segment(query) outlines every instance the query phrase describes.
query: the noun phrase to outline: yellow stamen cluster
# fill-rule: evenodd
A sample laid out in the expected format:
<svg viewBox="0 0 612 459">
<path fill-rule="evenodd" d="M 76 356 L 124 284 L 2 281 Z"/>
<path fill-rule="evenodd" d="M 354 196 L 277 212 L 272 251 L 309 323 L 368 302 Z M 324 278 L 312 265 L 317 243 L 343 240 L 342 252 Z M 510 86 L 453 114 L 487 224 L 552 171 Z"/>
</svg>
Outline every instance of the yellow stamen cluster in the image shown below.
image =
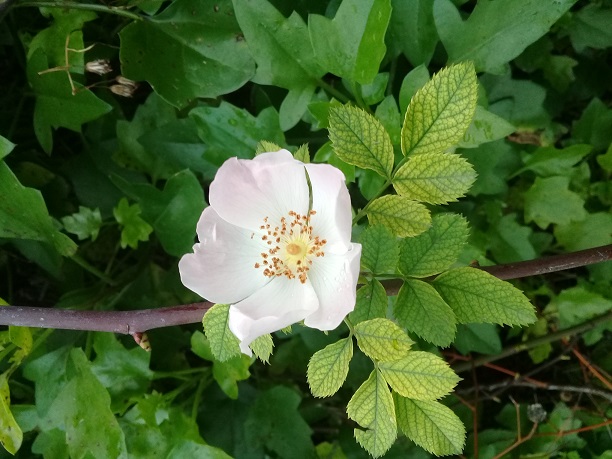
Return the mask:
<svg viewBox="0 0 612 459">
<path fill-rule="evenodd" d="M 267 277 L 274 277 L 285 276 L 289 279 L 298 278 L 303 285 L 306 281 L 308 272 L 312 264 L 312 258 L 324 256 L 323 246 L 328 242 L 326 240 L 314 235 L 311 219 L 317 212 L 312 210 L 305 216 L 292 211 L 288 212 L 288 217 L 282 217 L 278 226 L 274 226 L 269 222 L 269 218 L 265 216 L 263 225 L 259 228 L 265 233 L 260 237 L 269 247 L 268 251 L 261 253 L 262 260 L 254 265 L 255 269 L 263 268 L 263 274 Z"/>
</svg>

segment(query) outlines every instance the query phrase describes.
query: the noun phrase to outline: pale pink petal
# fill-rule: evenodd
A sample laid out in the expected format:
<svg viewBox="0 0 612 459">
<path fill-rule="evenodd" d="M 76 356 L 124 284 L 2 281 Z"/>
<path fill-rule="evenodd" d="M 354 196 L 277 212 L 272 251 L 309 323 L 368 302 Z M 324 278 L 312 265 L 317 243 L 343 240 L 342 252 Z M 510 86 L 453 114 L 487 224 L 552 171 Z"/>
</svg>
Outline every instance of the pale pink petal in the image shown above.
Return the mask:
<svg viewBox="0 0 612 459">
<path fill-rule="evenodd" d="M 258 229 L 266 216 L 277 225 L 281 217 L 287 217 L 290 210 L 304 215 L 308 211 L 309 194 L 303 162 L 296 161 L 286 149 L 276 152 L 260 154 L 252 160 L 245 160 L 230 158 L 221 166 L 210 186 L 209 199 L 211 205 L 223 219 L 237 226 L 253 230 Z"/>
<path fill-rule="evenodd" d="M 230 303 L 242 300 L 270 281 L 268 277 L 264 276 L 261 269 L 254 268 L 256 262 L 261 262 L 261 255 L 267 248 L 259 236 L 253 232 L 233 225 L 223 220 L 212 208 L 208 207 L 203 211 L 197 226 L 198 237 L 200 242 L 194 245 L 194 253 L 184 255 L 179 262 L 179 271 L 184 285 L 204 298 L 215 303 Z"/>
<path fill-rule="evenodd" d="M 306 164 L 306 168 L 312 185 L 313 201 L 313 209 L 317 213 L 311 218 L 311 223 L 314 229 L 314 235 L 328 241 L 324 248 L 325 253 L 341 254 L 347 251 L 350 245 L 350 241 L 352 225 L 351 204 L 350 197 L 345 182 L 345 178 L 342 172 L 336 168 L 326 164 Z"/>
<path fill-rule="evenodd" d="M 229 328 L 240 341 L 241 352 L 251 355 L 249 344 L 258 337 L 281 329 L 302 320 L 317 309 L 319 302 L 313 288 L 308 281 L 304 285 L 296 279 L 289 279 L 285 277 L 276 277 L 266 285 L 241 302 L 231 305 L 229 315 Z"/>
<path fill-rule="evenodd" d="M 350 249 L 343 255 L 327 254 L 323 257 L 315 259 L 308 275 L 319 300 L 319 308 L 305 319 L 304 325 L 321 330 L 333 330 L 341 323 L 345 316 L 354 309 L 356 300 L 356 286 L 359 275 L 361 248 L 361 244 L 351 244 Z"/>
</svg>

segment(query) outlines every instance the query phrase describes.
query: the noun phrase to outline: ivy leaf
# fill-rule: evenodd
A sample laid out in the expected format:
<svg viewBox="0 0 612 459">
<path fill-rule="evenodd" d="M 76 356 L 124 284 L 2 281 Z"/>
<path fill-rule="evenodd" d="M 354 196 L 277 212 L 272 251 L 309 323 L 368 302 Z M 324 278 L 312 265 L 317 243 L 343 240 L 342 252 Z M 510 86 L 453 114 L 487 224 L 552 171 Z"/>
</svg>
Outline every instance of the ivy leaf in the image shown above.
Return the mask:
<svg viewBox="0 0 612 459">
<path fill-rule="evenodd" d="M 231 399 L 236 400 L 239 394 L 239 390 L 237 382 L 246 379 L 250 376 L 249 368 L 251 364 L 251 357 L 242 354 L 238 355 L 234 355 L 223 361 L 218 360 L 212 351 L 210 342 L 203 333 L 196 331 L 191 338 L 191 349 L 195 354 L 204 359 L 212 362 L 212 374 L 220 389 Z M 270 335 L 262 335 L 262 342 L 266 341 L 265 336 L 267 336 L 271 339 Z M 257 344 L 255 347 L 261 346 Z"/>
<path fill-rule="evenodd" d="M 51 67 L 70 65 L 70 73 L 84 73 L 84 52 L 66 52 L 66 47 L 75 50 L 80 50 L 84 48 L 83 35 L 83 27 L 85 23 L 95 20 L 97 16 L 95 12 L 83 10 L 53 8 L 48 10 L 48 17 L 52 17 L 53 21 L 50 26 L 42 30 L 32 38 L 27 48 L 28 58 L 38 49 L 42 49 L 48 58 Z"/>
<path fill-rule="evenodd" d="M 375 274 L 395 273 L 399 256 L 399 249 L 396 237 L 390 231 L 387 227 L 380 225 L 369 226 L 361 235 L 360 240 L 362 247 L 362 256 L 361 261 L 363 266 Z"/>
<path fill-rule="evenodd" d="M 408 2 L 401 0 L 392 0 L 392 13 L 390 26 L 388 31 L 392 43 L 396 43 L 398 47 L 408 59 L 413 66 L 416 67 L 422 64 L 427 65 L 433 56 L 436 46 L 439 40 L 434 21 L 433 14 L 433 0 L 413 0 Z"/>
<path fill-rule="evenodd" d="M 113 155 L 113 160 L 123 166 L 148 173 L 154 181 L 167 178 L 178 171 L 176 165 L 172 164 L 168 149 L 159 151 L 159 147 L 164 143 L 163 135 L 170 135 L 170 129 L 178 124 L 176 109 L 153 91 L 143 104 L 139 105 L 131 121 L 119 119 L 116 124 L 117 139 L 120 147 Z M 191 138 L 193 143 L 193 134 L 195 127 L 192 120 Z M 183 144 L 181 156 L 185 157 L 186 151 Z M 203 153 L 202 145 L 199 154 L 201 157 Z"/>
<path fill-rule="evenodd" d="M 349 315 L 350 322 L 354 324 L 376 318 L 385 318 L 387 307 L 387 295 L 385 289 L 377 279 L 372 279 L 357 290 L 355 309 Z"/>
<path fill-rule="evenodd" d="M 301 88 L 288 90 L 289 91 L 281 104 L 279 110 L 279 119 L 281 130 L 284 132 L 294 127 L 302 118 L 306 112 L 315 92 L 316 87 L 312 85 Z"/>
<path fill-rule="evenodd" d="M 349 337 L 335 342 L 316 352 L 311 358 L 308 364 L 307 377 L 311 392 L 316 397 L 327 397 L 336 393 L 344 382 L 348 373 L 350 361 L 353 355 L 353 349 L 352 338 Z"/>
<path fill-rule="evenodd" d="M 475 148 L 482 144 L 502 139 L 516 131 L 516 127 L 500 116 L 487 110 L 481 106 L 477 104 L 473 119 L 470 125 L 458 145 L 459 148 Z"/>
<path fill-rule="evenodd" d="M 144 219 L 151 224 L 165 251 L 171 255 L 179 256 L 189 251 L 193 244 L 193 234 L 199 217 L 205 205 L 204 197 L 201 185 L 193 173 L 187 169 L 171 176 L 166 182 L 163 191 L 149 184 L 132 183 L 116 175 L 112 175 L 113 182 L 130 197 L 137 200 L 142 208 L 142 214 Z"/>
<path fill-rule="evenodd" d="M 255 73 L 255 65 L 246 42 L 242 37 L 230 0 L 177 0 L 156 16 L 140 21 L 134 21 L 122 30 L 120 56 L 123 74 L 134 81 L 147 80 L 159 95 L 177 108 L 182 108 L 196 98 L 213 98 L 232 92 L 244 85 Z"/>
<path fill-rule="evenodd" d="M 593 146 L 584 144 L 572 145 L 566 148 L 558 149 L 552 146 L 541 147 L 528 156 L 525 162 L 525 167 L 516 172 L 514 176 L 519 174 L 526 170 L 530 170 L 543 177 L 558 175 L 571 175 L 572 168 L 592 151 Z"/>
<path fill-rule="evenodd" d="M 415 236 L 427 230 L 431 223 L 431 217 L 427 208 L 423 205 L 401 196 L 393 195 L 385 195 L 371 202 L 367 210 L 367 214 L 371 225 L 383 225 L 390 229 L 396 236 L 405 237 Z"/>
<path fill-rule="evenodd" d="M 1 160 L 6 156 L 14 149 L 15 145 L 16 144 L 14 144 L 4 137 L 0 135 L 0 160 Z"/>
<path fill-rule="evenodd" d="M 426 66 L 422 65 L 419 65 L 406 74 L 402 82 L 399 95 L 399 103 L 401 112 L 405 114 L 413 97 L 417 92 L 421 88 L 430 81 L 430 74 Z"/>
<path fill-rule="evenodd" d="M 124 435 L 110 407 L 110 396 L 105 388 L 91 371 L 90 363 L 81 349 L 77 348 L 70 351 L 66 372 L 67 378 L 45 417 L 41 422 L 50 430 L 54 427 L 65 431 L 64 442 L 68 445 L 69 457 L 106 457 L 127 458 L 127 453 Z"/>
<path fill-rule="evenodd" d="M 451 409 L 436 401 L 420 400 L 414 400 L 394 394 L 398 427 L 412 441 L 427 451 L 437 456 L 450 455 L 459 455 L 464 449 L 466 432 L 465 427 L 459 418 Z"/>
<path fill-rule="evenodd" d="M 486 323 L 470 323 L 468 324 L 458 324 L 457 329 L 457 333 L 453 345 L 459 352 L 465 355 L 471 352 L 477 352 L 483 354 L 495 355 L 502 351 L 502 345 L 497 325 Z"/>
<path fill-rule="evenodd" d="M 284 134 L 280 128 L 278 114 L 272 106 L 264 109 L 255 117 L 246 110 L 233 105 L 223 100 L 218 107 L 201 106 L 193 109 L 189 112 L 189 116 L 195 120 L 198 130 L 198 134 L 207 147 L 206 152 L 206 161 L 216 168 L 220 166 L 230 157 L 235 156 L 242 158 L 249 159 L 253 157 L 253 152 L 262 138 L 270 142 L 279 145 L 285 145 Z"/>
<path fill-rule="evenodd" d="M 299 14 L 294 11 L 289 18 L 286 18 L 266 0 L 233 0 L 236 18 L 248 44 L 252 44 L 250 51 L 257 64 L 257 68 L 252 82 L 264 85 L 274 85 L 289 89 L 311 88 L 311 95 L 317 80 L 326 73 L 320 66 L 315 57 L 309 37 L 307 26 Z"/>
<path fill-rule="evenodd" d="M 354 330 L 360 349 L 371 358 L 380 361 L 396 360 L 406 356 L 411 346 L 414 342 L 409 338 L 406 332 L 389 319 L 383 318 L 376 318 L 358 323 L 355 327 Z"/>
<path fill-rule="evenodd" d="M 0 237 L 16 239 L 28 239 L 46 242 L 50 244 L 63 256 L 71 256 L 76 250 L 76 244 L 69 238 L 56 229 L 51 218 L 48 213 L 44 200 L 40 192 L 31 188 L 24 187 L 4 162 L 0 162 L 0 205 Z"/>
<path fill-rule="evenodd" d="M 281 385 L 277 385 L 259 394 L 255 400 L 249 404 L 249 411 L 246 420 L 243 424 L 236 424 L 236 429 L 244 433 L 246 449 L 250 452 L 265 449 L 272 452 L 273 457 L 286 458 L 311 458 L 315 456 L 313 443 L 311 438 L 312 432 L 309 426 L 301 415 L 298 407 L 301 401 L 299 393 L 293 389 Z"/>
<path fill-rule="evenodd" d="M 122 412 L 132 405 L 132 398 L 137 397 L 147 390 L 150 382 L 153 378 L 153 373 L 149 368 L 151 353 L 143 351 L 140 347 L 135 347 L 128 350 L 122 345 L 114 334 L 106 333 L 94 333 L 93 338 L 93 347 L 97 356 L 91 365 L 92 372 L 107 390 L 111 396 L 111 408 L 117 412 Z"/>
<path fill-rule="evenodd" d="M 432 219 L 431 227 L 420 235 L 402 240 L 400 244 L 400 259 L 398 267 L 400 272 L 408 276 L 417 277 L 427 277 L 442 272 L 456 262 L 467 240 L 469 232 L 467 222 L 461 215 L 445 213 L 435 215 Z"/>
<path fill-rule="evenodd" d="M 447 67 L 439 72 L 415 94 L 408 107 L 401 132 L 402 142 L 402 152 L 406 155 L 416 155 L 426 153 L 442 153 L 457 143 L 464 135 L 472 120 L 476 106 L 477 92 L 477 80 L 473 64 L 468 62 Z"/>
<path fill-rule="evenodd" d="M 325 70 L 343 78 L 363 84 L 371 83 L 377 74 L 386 50 L 384 39 L 391 14 L 391 7 L 390 0 L 344 0 L 340 5 L 333 20 L 314 14 L 309 15 L 309 26 L 310 38 L 316 57 Z"/>
<path fill-rule="evenodd" d="M 357 390 L 347 405 L 347 415 L 366 430 L 355 429 L 354 434 L 358 443 L 374 457 L 380 457 L 391 447 L 397 436 L 396 418 L 393 398 L 384 377 L 375 369 L 369 377 Z"/>
<path fill-rule="evenodd" d="M 7 373 L 0 374 L 0 442 L 2 445 L 10 454 L 15 455 L 21 446 L 23 438 L 23 434 L 22 430 L 16 421 L 10 409 L 10 396 Z"/>
<path fill-rule="evenodd" d="M 213 377 L 223 392 L 230 398 L 234 400 L 238 399 L 239 393 L 238 381 L 240 381 L 248 379 L 250 375 L 249 368 L 251 364 L 251 357 L 241 354 L 223 362 L 215 361 L 213 364 Z"/>
<path fill-rule="evenodd" d="M 534 221 L 540 228 L 545 229 L 551 224 L 567 225 L 572 221 L 577 221 L 584 220 L 587 214 L 584 208 L 584 202 L 583 198 L 573 191 L 569 190 L 570 178 L 563 176 L 552 176 L 554 177 L 543 178 L 537 177 L 534 183 L 528 191 L 524 193 L 525 205 L 524 203 L 525 218 L 526 222 Z"/>
<path fill-rule="evenodd" d="M 414 279 L 407 279 L 400 289 L 396 300 L 394 304 L 393 313 L 398 323 L 409 331 L 414 333 L 423 339 L 439 347 L 448 347 L 454 338 L 456 331 L 456 318 L 450 307 L 430 284 Z"/>
<path fill-rule="evenodd" d="M 411 351 L 404 357 L 398 360 L 380 362 L 378 366 L 382 374 L 394 391 L 403 396 L 419 400 L 435 400 L 444 396 L 451 392 L 460 379 L 443 359 L 429 352 L 417 351 Z"/>
<path fill-rule="evenodd" d="M 79 206 L 79 212 L 62 218 L 61 220 L 64 227 L 69 233 L 76 234 L 80 240 L 91 238 L 93 242 L 97 238 L 102 222 L 101 215 L 99 209 L 92 210 L 83 206 Z"/>
<path fill-rule="evenodd" d="M 34 111 L 34 128 L 37 139 L 47 154 L 51 153 L 53 143 L 52 134 L 52 128 L 64 127 L 73 131 L 80 133 L 83 124 L 98 118 L 112 109 L 110 105 L 95 96 L 93 92 L 74 82 L 77 92 L 73 94 L 66 72 L 52 72 L 41 74 L 37 73 L 48 69 L 47 57 L 42 49 L 38 48 L 28 59 L 27 68 L 28 80 L 36 96 L 36 103 Z"/>
<path fill-rule="evenodd" d="M 336 107 L 330 106 L 329 111 L 329 134 L 334 150 L 340 159 L 352 165 L 373 170 L 384 177 L 390 177 L 393 166 L 394 158 L 393 146 L 387 132 L 378 120 L 361 109 L 350 106 L 340 106 Z"/>
<path fill-rule="evenodd" d="M 409 198 L 413 200 L 433 204 L 445 204 L 457 200 L 465 195 L 476 178 L 476 174 L 472 166 L 461 156 L 448 153 L 424 153 L 409 158 L 407 162 L 399 168 L 393 177 L 393 185 L 398 194 Z"/>
<path fill-rule="evenodd" d="M 486 272 L 475 268 L 465 267 L 451 270 L 441 274 L 434 280 L 433 285 L 445 301 L 453 310 L 459 323 L 492 323 L 512 325 L 527 325 L 533 323 L 536 318 L 533 307 L 523 293 L 509 283 L 501 280 Z"/>
<path fill-rule="evenodd" d="M 549 29 L 577 0 L 542 1 L 538 0 L 510 0 L 482 1 L 478 3 L 466 21 L 462 20 L 459 12 L 451 0 L 434 0 L 434 17 L 438 33 L 451 62 L 470 60 L 474 61 L 477 70 L 497 74 L 501 73 L 505 64 L 520 54 L 528 46 L 545 34 Z"/>
<path fill-rule="evenodd" d="M 122 227 L 121 234 L 121 247 L 125 248 L 128 246 L 136 250 L 139 241 L 148 241 L 150 233 L 154 230 L 149 224 L 140 217 L 141 211 L 139 204 L 129 205 L 125 197 L 120 200 L 118 205 L 113 209 L 113 213 L 116 220 Z"/>
<path fill-rule="evenodd" d="M 202 321 L 204 328 L 205 334 L 210 343 L 211 352 L 216 359 L 222 362 L 226 361 L 240 354 L 239 341 L 230 330 L 228 323 L 230 305 L 216 304 L 208 310 L 204 316 Z"/>
<path fill-rule="evenodd" d="M 572 44 L 575 50 L 582 53 L 584 48 L 605 49 L 612 46 L 612 32 L 608 26 L 612 21 L 612 9 L 603 7 L 603 5 L 595 4 L 587 4 L 584 8 L 572 14 L 570 23 L 568 27 Z"/>
</svg>

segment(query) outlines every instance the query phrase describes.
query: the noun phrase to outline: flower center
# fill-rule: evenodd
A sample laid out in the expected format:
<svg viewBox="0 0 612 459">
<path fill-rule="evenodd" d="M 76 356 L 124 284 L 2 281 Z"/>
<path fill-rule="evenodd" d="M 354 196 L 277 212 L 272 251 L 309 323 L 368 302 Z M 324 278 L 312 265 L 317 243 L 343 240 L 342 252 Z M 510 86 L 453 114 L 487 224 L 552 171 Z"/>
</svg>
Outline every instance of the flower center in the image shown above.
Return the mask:
<svg viewBox="0 0 612 459">
<path fill-rule="evenodd" d="M 289 244 L 288 244 L 286 248 L 288 254 L 291 255 L 297 255 L 301 254 L 303 249 L 302 249 L 301 245 L 293 242 Z"/>
<path fill-rule="evenodd" d="M 312 264 L 312 258 L 324 256 L 323 247 L 327 241 L 313 234 L 313 228 L 311 224 L 311 219 L 317 212 L 313 210 L 307 215 L 302 215 L 292 211 L 288 212 L 288 217 L 282 217 L 278 226 L 272 226 L 268 217 L 264 217 L 264 224 L 259 227 L 264 233 L 261 238 L 269 247 L 268 251 L 261 253 L 261 262 L 255 263 L 254 267 L 263 269 L 263 274 L 267 277 L 274 277 L 285 276 L 289 279 L 298 278 L 302 284 L 307 281 L 307 274 Z"/>
</svg>

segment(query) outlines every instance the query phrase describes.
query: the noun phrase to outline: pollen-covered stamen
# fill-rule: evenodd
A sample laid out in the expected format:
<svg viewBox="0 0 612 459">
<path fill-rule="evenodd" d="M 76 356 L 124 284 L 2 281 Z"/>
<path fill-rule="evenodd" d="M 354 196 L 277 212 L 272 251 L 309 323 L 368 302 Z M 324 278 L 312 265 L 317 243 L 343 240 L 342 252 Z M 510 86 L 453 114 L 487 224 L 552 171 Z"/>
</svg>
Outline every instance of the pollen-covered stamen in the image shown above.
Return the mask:
<svg viewBox="0 0 612 459">
<path fill-rule="evenodd" d="M 288 217 L 282 217 L 277 227 L 269 223 L 269 218 L 265 217 L 260 229 L 265 233 L 260 238 L 270 247 L 267 251 L 261 253 L 262 261 L 254 264 L 255 269 L 262 268 L 265 276 L 270 277 L 285 276 L 290 279 L 298 278 L 302 284 L 307 281 L 307 274 L 312 264 L 312 258 L 324 256 L 323 246 L 328 242 L 318 236 L 314 236 L 311 220 L 317 211 L 312 210 L 306 215 L 302 215 L 293 211 L 288 212 Z"/>
</svg>

